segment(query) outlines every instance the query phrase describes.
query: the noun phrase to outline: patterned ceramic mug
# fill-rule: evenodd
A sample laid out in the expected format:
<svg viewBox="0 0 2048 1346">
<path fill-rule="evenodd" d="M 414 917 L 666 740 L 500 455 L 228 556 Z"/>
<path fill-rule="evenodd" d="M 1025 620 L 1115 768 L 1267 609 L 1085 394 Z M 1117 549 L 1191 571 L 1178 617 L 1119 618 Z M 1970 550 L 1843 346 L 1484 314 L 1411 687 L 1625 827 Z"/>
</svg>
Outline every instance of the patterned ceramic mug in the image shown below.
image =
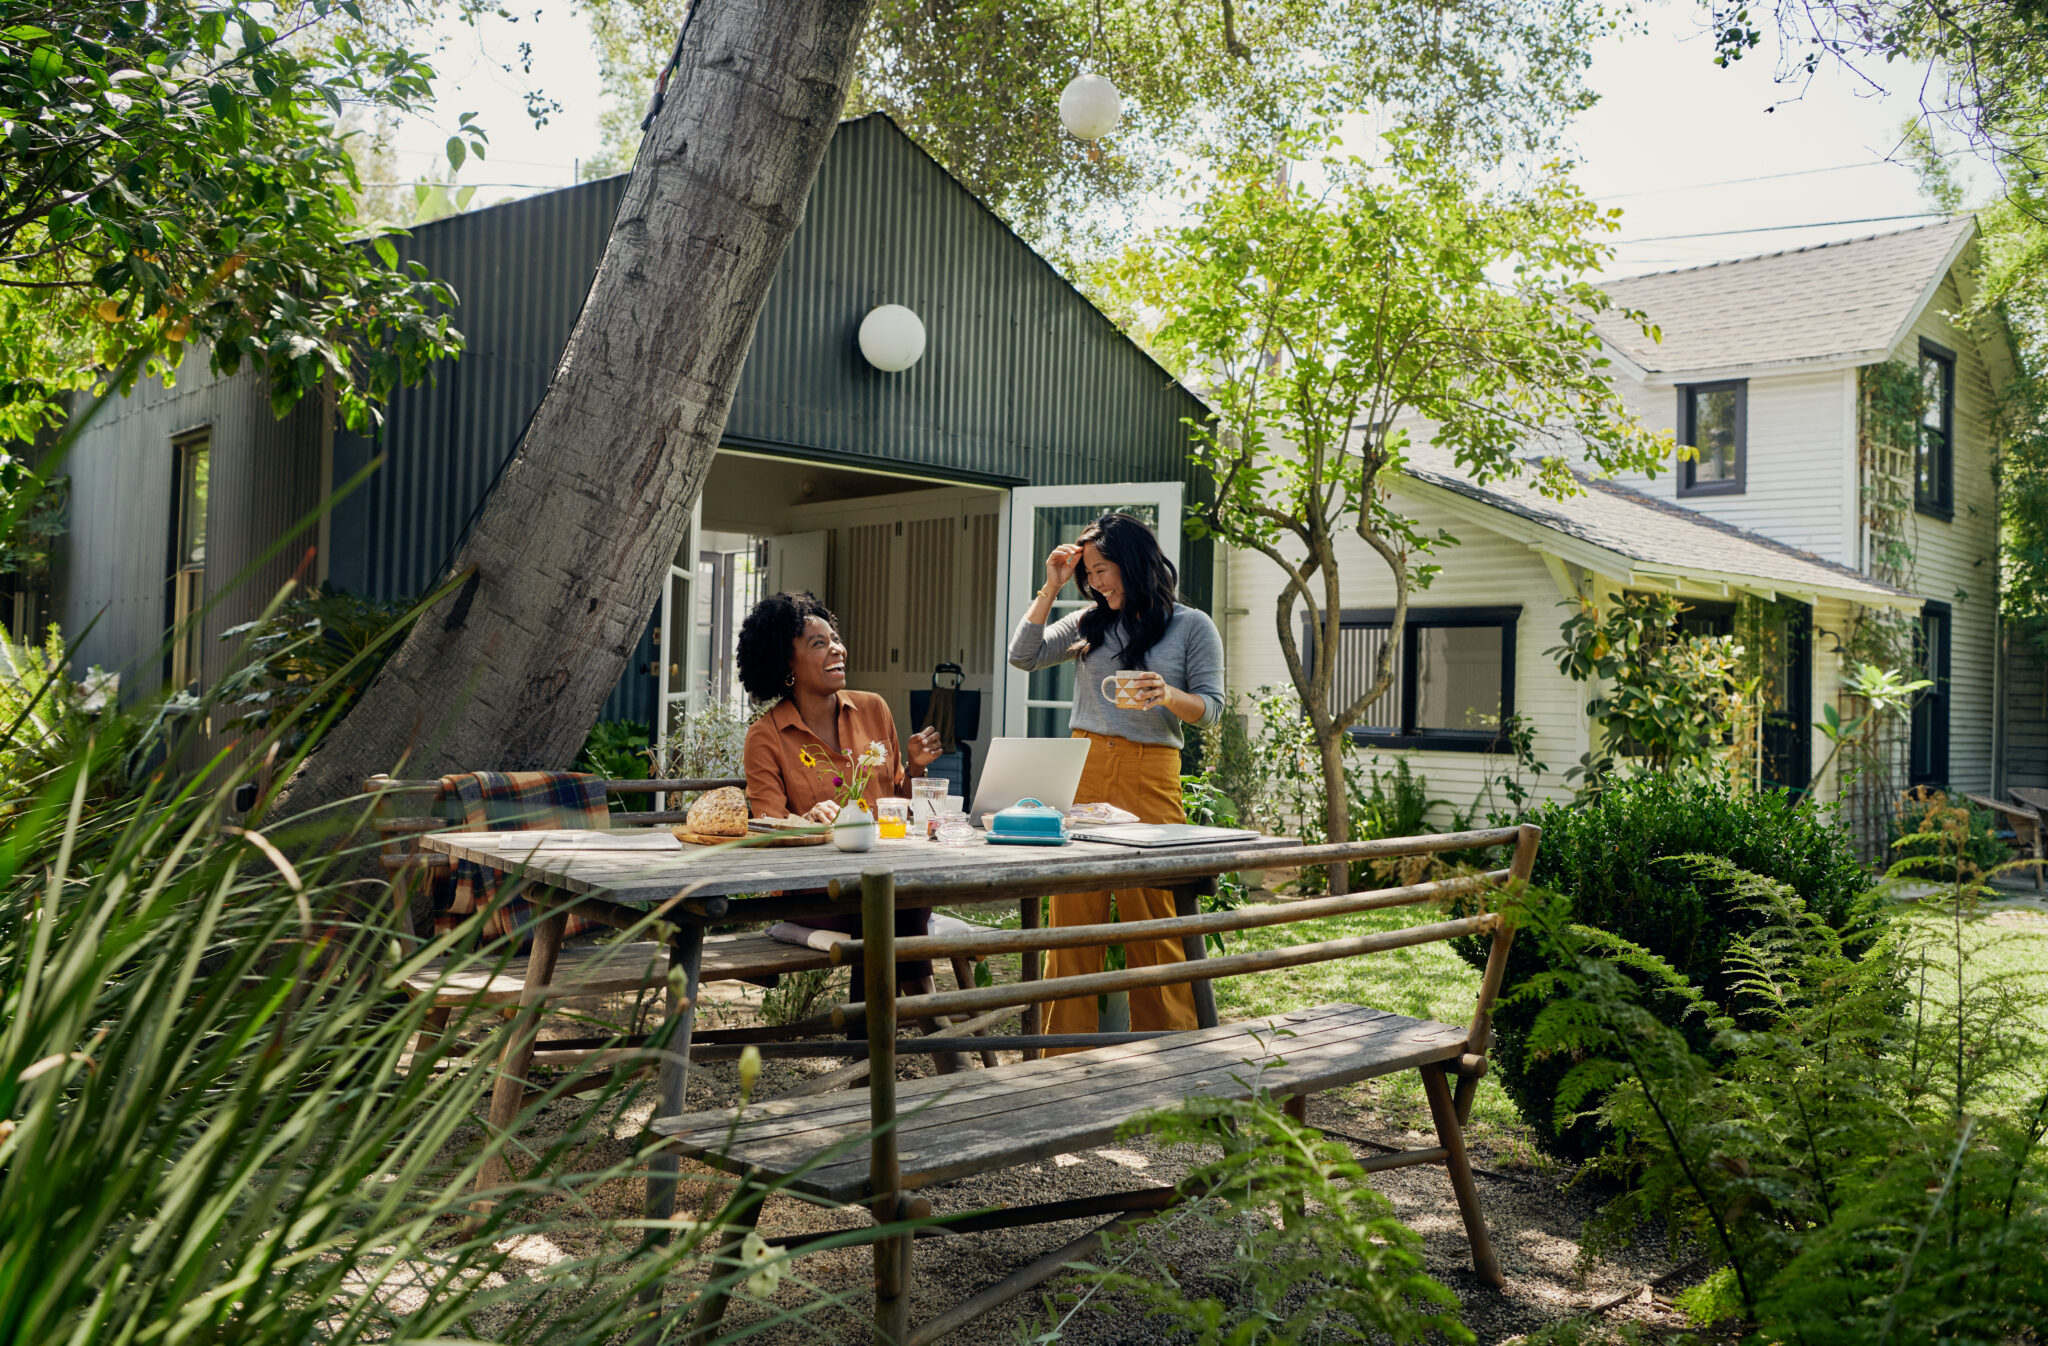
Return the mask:
<svg viewBox="0 0 2048 1346">
<path fill-rule="evenodd" d="M 1139 709 L 1143 707 L 1139 700 L 1135 682 L 1144 675 L 1144 670 L 1120 670 L 1103 678 L 1100 687 L 1102 696 L 1120 709 Z"/>
</svg>

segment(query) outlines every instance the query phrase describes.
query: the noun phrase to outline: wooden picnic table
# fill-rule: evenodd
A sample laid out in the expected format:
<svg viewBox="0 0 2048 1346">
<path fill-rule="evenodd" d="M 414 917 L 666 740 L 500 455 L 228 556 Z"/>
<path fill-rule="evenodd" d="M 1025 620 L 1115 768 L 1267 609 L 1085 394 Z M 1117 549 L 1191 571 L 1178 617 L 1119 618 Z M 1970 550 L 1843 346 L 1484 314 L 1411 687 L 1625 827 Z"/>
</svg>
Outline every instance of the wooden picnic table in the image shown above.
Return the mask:
<svg viewBox="0 0 2048 1346">
<path fill-rule="evenodd" d="M 879 868 L 892 872 L 899 906 L 1017 904 L 1025 927 L 1039 926 L 1041 897 L 1054 893 L 1142 887 L 1172 890 L 1178 915 L 1194 915 L 1219 876 L 1233 871 L 1313 863 L 1318 852 L 1291 838 L 1269 837 L 1152 850 L 1078 841 L 1059 847 L 988 845 L 954 848 L 919 839 L 883 840 L 869 853 L 846 853 L 828 845 L 710 848 L 682 844 L 662 829 L 606 831 L 447 832 L 421 836 L 419 846 L 493 869 L 524 884 L 541 919 L 535 929 L 521 1006 L 545 1003 L 570 911 L 627 929 L 655 913 L 672 925 L 669 968 L 683 971 L 680 989 L 672 978 L 658 1074 L 656 1117 L 682 1113 L 707 924 L 763 922 L 859 912 L 862 871 Z M 509 1129 L 522 1107 L 538 1029 L 536 1013 L 523 1016 L 505 1050 L 492 1098 L 491 1124 Z M 1210 983 L 1193 983 L 1199 1027 L 1214 1028 L 1218 1021 Z M 1206 956 L 1201 935 L 1182 940 L 1189 959 Z M 673 1177 L 668 1178 L 669 1197 L 649 1203 L 665 1219 L 672 1209 Z M 656 1175 L 675 1173 L 673 1153 L 655 1159 Z M 1024 977 L 1038 978 L 1039 955 L 1024 955 Z M 1025 1032 L 1036 1032 L 1037 1008 L 1025 1010 Z M 485 1187 L 502 1177 L 495 1169 L 479 1178 Z"/>
</svg>

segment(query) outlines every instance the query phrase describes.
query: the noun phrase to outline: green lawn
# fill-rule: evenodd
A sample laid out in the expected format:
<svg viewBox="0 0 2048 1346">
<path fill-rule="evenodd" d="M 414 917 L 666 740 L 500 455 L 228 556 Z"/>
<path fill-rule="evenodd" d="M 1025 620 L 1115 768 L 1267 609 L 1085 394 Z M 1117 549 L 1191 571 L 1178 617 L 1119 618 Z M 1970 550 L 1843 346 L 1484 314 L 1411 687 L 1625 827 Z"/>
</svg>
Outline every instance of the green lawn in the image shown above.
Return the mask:
<svg viewBox="0 0 2048 1346">
<path fill-rule="evenodd" d="M 1468 1023 L 1476 1002 L 1480 975 L 1443 942 L 1438 942 L 1214 982 L 1219 1014 L 1224 1020 L 1252 1018 L 1325 1003 L 1350 1003 L 1461 1026 Z M 1425 907 L 1361 913 L 1243 931 L 1228 936 L 1227 953 L 1247 952 L 1351 937 L 1443 919 L 1437 908 Z M 1429 1130 L 1428 1114 L 1416 1073 L 1407 1071 L 1340 1092 L 1361 1109 L 1361 1124 L 1377 1130 Z M 1524 1130 L 1511 1103 L 1497 1085 L 1482 1081 L 1473 1106 L 1474 1138 L 1508 1142 Z"/>
<path fill-rule="evenodd" d="M 1441 942 L 1221 980 L 1214 984 L 1219 1013 L 1225 1021 L 1253 1018 L 1325 1003 L 1352 1003 L 1457 1025 L 1468 1023 L 1476 1000 L 1480 973 Z M 1971 953 L 1966 975 L 1973 981 L 2003 976 L 2048 998 L 2048 913 L 2019 910 L 1972 922 L 1966 937 Z M 1362 913 L 1255 929 L 1229 935 L 1226 953 L 1248 952 L 1362 935 L 1442 919 L 1433 907 Z M 1340 1092 L 1361 1110 L 1359 1124 L 1378 1132 L 1429 1129 L 1426 1107 L 1414 1072 L 1405 1072 Z M 1499 1085 L 1482 1081 L 1473 1109 L 1474 1139 L 1527 1154 L 1527 1130 Z M 1941 1006 L 1953 998 L 1948 988 L 1929 985 L 1928 1001 Z M 960 913 L 985 924 L 995 924 L 996 910 L 982 909 Z M 1901 919 L 1928 924 L 1937 918 L 1908 909 Z M 1010 909 L 999 923 L 1014 928 L 1017 914 Z"/>
</svg>

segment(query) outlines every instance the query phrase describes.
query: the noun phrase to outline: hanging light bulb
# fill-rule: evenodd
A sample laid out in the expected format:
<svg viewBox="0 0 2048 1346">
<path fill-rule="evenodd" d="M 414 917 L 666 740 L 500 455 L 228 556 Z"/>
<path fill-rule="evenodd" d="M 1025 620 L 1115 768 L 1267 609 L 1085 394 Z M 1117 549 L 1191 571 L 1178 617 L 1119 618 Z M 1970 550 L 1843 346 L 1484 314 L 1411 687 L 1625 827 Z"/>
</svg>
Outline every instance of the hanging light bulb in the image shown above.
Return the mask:
<svg viewBox="0 0 2048 1346">
<path fill-rule="evenodd" d="M 1085 72 L 1078 75 L 1065 86 L 1059 98 L 1058 109 L 1062 125 L 1076 138 L 1088 141 L 1097 140 L 1114 128 L 1123 111 L 1123 101 L 1114 84 L 1107 77 Z"/>
</svg>

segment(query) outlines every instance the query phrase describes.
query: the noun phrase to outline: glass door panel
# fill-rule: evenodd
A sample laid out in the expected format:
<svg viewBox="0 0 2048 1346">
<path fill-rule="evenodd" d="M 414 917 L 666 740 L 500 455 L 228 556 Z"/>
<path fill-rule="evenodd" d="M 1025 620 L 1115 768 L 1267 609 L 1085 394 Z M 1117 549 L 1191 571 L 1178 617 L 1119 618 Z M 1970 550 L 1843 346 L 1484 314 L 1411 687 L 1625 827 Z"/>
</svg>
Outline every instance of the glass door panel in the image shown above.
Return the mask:
<svg viewBox="0 0 2048 1346">
<path fill-rule="evenodd" d="M 1089 487 L 1020 488 L 1011 493 L 1010 623 L 1015 624 L 1043 581 L 1045 559 L 1055 546 L 1074 541 L 1101 514 L 1120 511 L 1131 514 L 1152 528 L 1169 558 L 1179 565 L 1181 549 L 1181 483 L 1165 482 Z M 1011 669 L 1006 699 L 1005 730 L 1011 736 L 1060 737 L 1069 734 L 1069 714 L 1075 692 L 1075 664 L 1069 661 L 1027 674 Z M 1054 622 L 1088 605 L 1071 582 L 1054 601 L 1051 618 Z"/>
</svg>

